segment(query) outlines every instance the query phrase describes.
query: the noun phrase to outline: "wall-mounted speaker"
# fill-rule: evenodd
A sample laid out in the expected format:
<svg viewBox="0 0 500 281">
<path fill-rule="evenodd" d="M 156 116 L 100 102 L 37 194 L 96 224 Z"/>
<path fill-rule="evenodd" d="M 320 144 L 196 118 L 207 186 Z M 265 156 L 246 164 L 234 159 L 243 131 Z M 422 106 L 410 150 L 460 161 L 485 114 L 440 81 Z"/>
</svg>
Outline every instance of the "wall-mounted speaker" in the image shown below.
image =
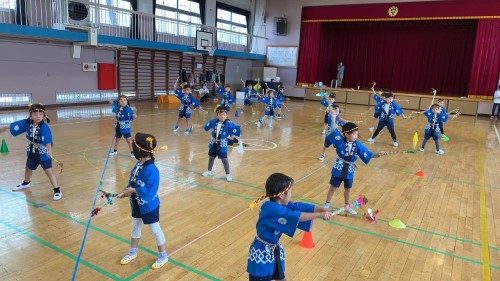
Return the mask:
<svg viewBox="0 0 500 281">
<path fill-rule="evenodd" d="M 281 18 L 275 18 L 276 29 L 275 34 L 276 35 L 282 36 L 286 35 L 287 31 L 287 18 L 279 17 Z"/>
</svg>

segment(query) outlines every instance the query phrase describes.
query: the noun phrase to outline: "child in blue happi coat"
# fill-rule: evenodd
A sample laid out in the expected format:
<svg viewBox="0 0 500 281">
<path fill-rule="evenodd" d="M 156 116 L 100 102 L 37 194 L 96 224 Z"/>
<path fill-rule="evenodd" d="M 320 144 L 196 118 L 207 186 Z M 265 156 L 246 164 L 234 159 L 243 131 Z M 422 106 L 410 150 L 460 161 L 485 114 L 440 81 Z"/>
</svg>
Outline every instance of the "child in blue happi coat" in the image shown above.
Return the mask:
<svg viewBox="0 0 500 281">
<path fill-rule="evenodd" d="M 308 203 L 296 202 L 291 201 L 293 185 L 293 179 L 286 175 L 279 173 L 273 173 L 267 180 L 265 185 L 266 191 L 266 195 L 260 197 L 253 202 L 251 206 L 254 206 L 264 199 L 269 197 L 269 201 L 265 201 L 262 205 L 256 227 L 256 235 L 250 247 L 248 255 L 247 271 L 249 274 L 249 281 L 285 280 L 285 257 L 284 250 L 279 240 L 283 234 L 293 237 L 297 229 L 306 231 L 310 231 L 313 219 L 320 218 L 327 220 L 331 219 L 332 209 L 316 206 Z"/>
<path fill-rule="evenodd" d="M 440 113 L 441 107 L 437 104 L 433 104 L 430 109 L 422 113 L 427 117 L 428 121 L 426 126 L 424 132 L 425 133 L 423 142 L 420 151 L 423 152 L 426 144 L 428 140 L 432 137 L 435 143 L 436 147 L 436 154 L 440 155 L 444 154 L 444 151 L 440 149 L 439 140 L 439 135 L 440 131 L 439 124 L 448 121 L 448 115 L 445 111 L 444 115 Z"/>
<path fill-rule="evenodd" d="M 115 131 L 114 150 L 108 154 L 112 156 L 117 155 L 117 149 L 120 139 L 123 137 L 127 143 L 131 152 L 130 155 L 133 159 L 134 157 L 132 149 L 131 134 L 131 122 L 137 117 L 131 106 L 127 96 L 121 95 L 117 101 L 112 102 L 112 112 L 116 114 Z"/>
<path fill-rule="evenodd" d="M 214 162 L 217 156 L 223 163 L 226 175 L 226 180 L 230 182 L 232 181 L 227 153 L 228 151 L 228 143 L 236 136 L 240 136 L 241 132 L 239 126 L 232 122 L 227 118 L 228 116 L 227 108 L 221 105 L 216 109 L 217 117 L 207 122 L 204 127 L 205 131 L 212 130 L 212 137 L 209 144 L 209 153 L 208 170 L 201 174 L 206 177 L 211 176 Z"/>
<path fill-rule="evenodd" d="M 31 179 L 34 170 L 41 166 L 47 176 L 48 177 L 53 188 L 53 200 L 58 202 L 62 197 L 62 193 L 58 185 L 57 180 L 52 170 L 52 165 L 53 153 L 52 149 L 53 143 L 52 134 L 48 124 L 50 123 L 50 119 L 45 115 L 45 107 L 41 104 L 34 104 L 29 107 L 29 116 L 28 118 L 11 123 L 9 127 L 1 128 L 0 132 L 10 129 L 10 132 L 14 137 L 24 133 L 29 143 L 26 149 L 27 157 L 25 168 L 24 179 L 22 183 L 12 188 L 13 191 L 19 191 L 31 187 Z M 45 117 L 46 122 L 43 121 Z"/>
<path fill-rule="evenodd" d="M 266 104 L 264 116 L 257 121 L 257 126 L 259 127 L 264 124 L 265 124 L 265 120 L 268 116 L 270 118 L 270 122 L 269 127 L 273 128 L 273 119 L 275 112 L 276 107 L 277 109 L 278 101 L 274 95 L 274 90 L 270 88 L 268 88 L 267 93 L 267 97 L 260 97 L 259 102 Z"/>
<path fill-rule="evenodd" d="M 189 134 L 191 129 L 190 120 L 192 112 L 191 107 L 192 105 L 194 109 L 198 108 L 201 112 L 202 108 L 199 103 L 194 97 L 191 93 L 191 86 L 187 83 L 181 85 L 183 89 L 182 92 L 178 90 L 177 80 L 174 85 L 176 97 L 181 101 L 181 105 L 178 111 L 178 119 L 175 127 L 173 131 L 176 133 L 178 132 L 180 120 L 183 118 L 186 118 L 186 125 L 185 134 Z"/>
<path fill-rule="evenodd" d="M 328 109 L 333 107 L 337 103 L 335 102 L 336 98 L 336 94 L 335 93 L 332 93 L 328 94 L 328 98 L 326 98 L 326 95 L 321 99 L 320 104 L 325 107 L 325 114 L 324 118 L 322 135 L 326 135 L 328 131 L 329 125 L 330 123 L 331 125 L 331 117 L 329 113 Z"/>
<path fill-rule="evenodd" d="M 378 153 L 369 151 L 361 142 L 357 141 L 358 137 L 358 126 L 353 123 L 349 122 L 342 126 L 342 132 L 335 128 L 333 133 L 327 136 L 327 139 L 332 143 L 336 150 L 338 157 L 335 162 L 331 172 L 330 187 L 326 199 L 324 207 L 326 208 L 330 207 L 330 201 L 335 191 L 339 188 L 341 183 L 344 182 L 344 194 L 345 210 L 352 214 L 357 214 L 355 210 L 350 207 L 350 191 L 352 187 L 355 169 L 357 167 L 355 163 L 358 157 L 366 164 L 373 158 L 377 158 L 381 155 L 384 155 L 388 152 L 382 151 Z"/>
<path fill-rule="evenodd" d="M 285 89 L 283 86 L 279 86 L 278 88 L 278 92 L 276 93 L 276 97 L 278 101 L 276 111 L 276 116 L 277 120 L 281 120 L 282 118 L 282 107 L 285 100 L 285 95 L 284 97 Z"/>
<path fill-rule="evenodd" d="M 383 93 L 384 99 L 383 103 L 380 106 L 380 111 L 379 122 L 377 128 L 373 134 L 372 137 L 367 140 L 369 142 L 374 142 L 375 139 L 384 127 L 387 127 L 390 133 L 393 140 L 393 146 L 398 147 L 397 137 L 394 128 L 394 115 L 401 116 L 406 119 L 402 109 L 397 104 L 393 102 L 394 100 L 394 95 L 391 93 Z"/>
<path fill-rule="evenodd" d="M 334 129 L 338 126 L 342 127 L 342 126 L 349 121 L 347 121 L 341 118 L 340 117 L 340 107 L 336 104 L 327 109 L 328 110 L 330 115 L 329 120 L 329 126 L 328 131 L 332 133 L 329 134 L 333 134 Z M 320 161 L 323 161 L 325 157 L 326 151 L 327 148 L 333 144 L 327 136 L 324 141 L 324 143 L 322 153 L 319 158 Z"/>
<path fill-rule="evenodd" d="M 241 80 L 243 84 L 244 94 L 244 106 L 249 106 L 251 109 L 253 116 L 255 113 L 253 107 L 253 99 L 256 98 L 257 94 L 257 92 L 253 87 L 252 83 L 248 83 L 245 88 L 245 84 L 243 80 Z"/>
<path fill-rule="evenodd" d="M 231 88 L 230 86 L 226 84 L 224 88 L 224 89 L 218 84 L 214 82 L 216 87 L 217 87 L 217 91 L 215 92 L 221 96 L 221 100 L 220 105 L 226 107 L 227 111 L 229 112 L 231 107 L 235 100 L 234 101 L 234 96 L 232 95 Z"/>
<path fill-rule="evenodd" d="M 130 201 L 132 221 L 132 227 L 130 247 L 129 253 L 121 259 L 120 263 L 124 265 L 128 264 L 137 257 L 137 252 L 139 241 L 141 237 L 142 228 L 144 224 L 148 225 L 155 238 L 159 253 L 157 259 L 151 266 L 154 269 L 158 269 L 167 263 L 168 259 L 165 246 L 166 239 L 159 223 L 159 214 L 160 202 L 158 192 L 160 178 L 159 171 L 154 162 L 155 160 L 154 155 L 156 151 L 157 142 L 155 137 L 149 134 L 137 133 L 133 141 L 133 152 L 135 157 L 138 161 L 131 172 L 129 182 L 127 186 L 118 197 L 130 196 Z"/>
</svg>

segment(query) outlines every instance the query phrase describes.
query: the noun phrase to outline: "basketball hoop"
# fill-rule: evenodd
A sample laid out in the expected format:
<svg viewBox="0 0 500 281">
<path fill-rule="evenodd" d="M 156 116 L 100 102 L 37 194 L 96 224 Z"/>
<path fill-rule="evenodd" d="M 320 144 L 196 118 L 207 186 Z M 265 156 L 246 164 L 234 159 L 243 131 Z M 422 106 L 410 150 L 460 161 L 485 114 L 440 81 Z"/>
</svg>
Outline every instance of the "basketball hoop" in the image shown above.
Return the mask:
<svg viewBox="0 0 500 281">
<path fill-rule="evenodd" d="M 215 46 L 202 46 L 204 50 L 204 51 L 208 51 L 209 52 L 209 56 L 213 56 L 215 52 L 216 48 Z"/>
</svg>

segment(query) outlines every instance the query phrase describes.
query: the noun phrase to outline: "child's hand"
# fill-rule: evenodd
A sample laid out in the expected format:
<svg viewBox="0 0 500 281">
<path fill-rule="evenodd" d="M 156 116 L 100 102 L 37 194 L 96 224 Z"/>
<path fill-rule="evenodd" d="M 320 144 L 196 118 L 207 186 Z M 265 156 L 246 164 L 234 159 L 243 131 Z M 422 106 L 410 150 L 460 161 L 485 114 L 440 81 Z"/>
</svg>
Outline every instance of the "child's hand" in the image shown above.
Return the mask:
<svg viewBox="0 0 500 281">
<path fill-rule="evenodd" d="M 135 193 L 135 188 L 129 187 L 128 187 L 124 189 L 122 193 L 127 196 L 132 195 L 130 194 Z"/>
<path fill-rule="evenodd" d="M 321 213 L 322 218 L 325 220 L 330 220 L 332 216 L 332 212 L 331 211 L 329 212 L 325 212 Z"/>
</svg>

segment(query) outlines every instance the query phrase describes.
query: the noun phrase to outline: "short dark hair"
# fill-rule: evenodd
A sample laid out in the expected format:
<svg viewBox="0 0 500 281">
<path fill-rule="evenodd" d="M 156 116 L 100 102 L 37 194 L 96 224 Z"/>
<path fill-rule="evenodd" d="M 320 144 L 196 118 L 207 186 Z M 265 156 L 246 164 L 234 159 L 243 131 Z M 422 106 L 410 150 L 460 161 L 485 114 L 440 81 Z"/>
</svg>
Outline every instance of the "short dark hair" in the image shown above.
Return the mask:
<svg viewBox="0 0 500 281">
<path fill-rule="evenodd" d="M 391 92 L 386 92 L 382 94 L 385 98 L 394 97 L 394 94 Z"/>
<path fill-rule="evenodd" d="M 329 96 L 329 98 L 334 98 L 335 99 L 336 98 L 336 94 L 334 93 L 330 93 Z"/>
<path fill-rule="evenodd" d="M 216 109 L 216 114 L 218 115 L 220 111 L 226 111 L 226 112 L 228 111 L 227 107 L 223 106 L 224 105 L 219 105 Z"/>
<path fill-rule="evenodd" d="M 278 197 L 272 197 L 277 195 L 287 189 L 294 182 L 292 178 L 288 176 L 281 173 L 272 173 L 268 178 L 265 185 L 266 191 L 266 196 L 270 198 L 271 201 L 275 201 Z"/>
</svg>

